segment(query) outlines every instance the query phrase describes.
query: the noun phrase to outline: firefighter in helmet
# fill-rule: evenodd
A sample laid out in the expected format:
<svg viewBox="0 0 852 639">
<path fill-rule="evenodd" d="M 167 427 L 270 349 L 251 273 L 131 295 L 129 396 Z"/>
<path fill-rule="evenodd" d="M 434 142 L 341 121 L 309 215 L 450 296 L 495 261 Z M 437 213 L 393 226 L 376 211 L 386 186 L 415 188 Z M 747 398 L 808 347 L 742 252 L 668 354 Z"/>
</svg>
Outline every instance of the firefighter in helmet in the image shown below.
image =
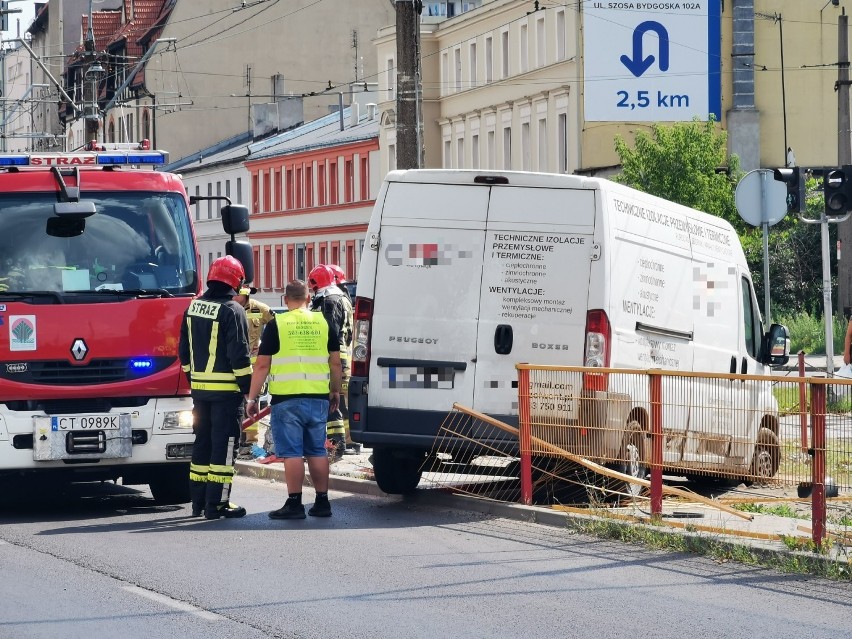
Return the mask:
<svg viewBox="0 0 852 639">
<path fill-rule="evenodd" d="M 345 399 L 347 393 L 350 374 L 351 347 L 353 333 L 352 306 L 347 294 L 337 286 L 338 281 L 345 281 L 345 274 L 339 266 L 318 265 L 309 274 L 309 285 L 313 293 L 311 310 L 322 312 L 328 323 L 332 332 L 338 336 L 340 347 L 340 355 L 342 367 L 342 380 L 339 407 L 329 415 L 327 426 L 330 453 L 333 461 L 339 460 L 351 442 L 348 431 L 348 411 Z M 341 275 L 335 276 L 335 268 Z"/>
<path fill-rule="evenodd" d="M 181 328 L 179 351 L 182 368 L 189 378 L 193 403 L 193 417 L 195 440 L 190 468 L 190 481 L 193 517 L 203 515 L 208 519 L 243 517 L 246 513 L 245 509 L 230 502 L 236 449 L 240 434 L 244 396 L 249 393 L 252 372 L 248 341 L 248 328 L 244 308 L 233 299 L 242 285 L 245 276 L 243 267 L 235 257 L 225 256 L 213 261 L 208 272 L 207 289 L 202 296 L 192 301 L 184 316 Z"/>
</svg>

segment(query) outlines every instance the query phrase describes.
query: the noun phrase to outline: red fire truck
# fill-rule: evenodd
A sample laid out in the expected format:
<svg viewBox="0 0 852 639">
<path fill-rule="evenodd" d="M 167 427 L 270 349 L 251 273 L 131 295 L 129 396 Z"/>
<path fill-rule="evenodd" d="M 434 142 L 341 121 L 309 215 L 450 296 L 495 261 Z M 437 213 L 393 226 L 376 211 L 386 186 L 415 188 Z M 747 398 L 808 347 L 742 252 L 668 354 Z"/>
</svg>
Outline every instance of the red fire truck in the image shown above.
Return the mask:
<svg viewBox="0 0 852 639">
<path fill-rule="evenodd" d="M 0 155 L 0 462 L 0 478 L 40 476 L 52 481 L 122 480 L 124 484 L 148 484 L 155 499 L 162 504 L 188 501 L 188 467 L 193 441 L 191 403 L 188 385 L 177 358 L 181 314 L 203 287 L 186 192 L 178 175 L 152 170 L 167 162 L 167 153 L 138 148 L 83 153 Z M 233 234 L 248 231 L 248 209 L 228 203 L 222 209 L 223 227 L 232 236 L 226 250 L 244 263 L 249 281 L 252 277 L 251 246 L 234 240 Z"/>
</svg>

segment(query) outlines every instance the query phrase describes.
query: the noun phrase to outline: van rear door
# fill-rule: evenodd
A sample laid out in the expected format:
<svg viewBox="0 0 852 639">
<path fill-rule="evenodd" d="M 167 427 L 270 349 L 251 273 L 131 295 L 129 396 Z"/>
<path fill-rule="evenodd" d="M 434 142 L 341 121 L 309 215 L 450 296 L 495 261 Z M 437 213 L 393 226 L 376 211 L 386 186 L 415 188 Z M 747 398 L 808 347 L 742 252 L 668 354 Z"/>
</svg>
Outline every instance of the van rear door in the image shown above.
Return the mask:
<svg viewBox="0 0 852 639">
<path fill-rule="evenodd" d="M 484 240 L 489 188 L 478 185 L 390 182 L 383 207 L 380 242 L 376 273 L 371 343 L 373 355 L 370 365 L 370 405 L 391 410 L 449 412 L 454 402 L 472 406 L 476 360 L 476 345 Z M 413 435 L 435 436 L 434 420 L 412 420 L 399 425 L 400 430 Z"/>
<path fill-rule="evenodd" d="M 485 263 L 481 292 L 474 405 L 478 411 L 499 416 L 518 415 L 518 402 L 516 362 L 549 365 L 582 365 L 595 218 L 594 190 L 493 186 L 491 192 L 485 236 Z M 567 404 L 557 408 L 559 413 L 570 412 Z"/>
</svg>

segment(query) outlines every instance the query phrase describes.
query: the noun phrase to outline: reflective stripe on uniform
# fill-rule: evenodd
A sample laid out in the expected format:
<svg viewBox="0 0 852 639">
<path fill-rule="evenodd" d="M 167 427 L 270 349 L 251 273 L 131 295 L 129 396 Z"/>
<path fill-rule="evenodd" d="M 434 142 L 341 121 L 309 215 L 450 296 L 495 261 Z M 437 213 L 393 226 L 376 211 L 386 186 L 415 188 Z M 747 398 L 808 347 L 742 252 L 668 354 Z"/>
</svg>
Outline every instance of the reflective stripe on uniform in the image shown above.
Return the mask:
<svg viewBox="0 0 852 639">
<path fill-rule="evenodd" d="M 239 386 L 235 383 L 228 383 L 224 382 L 220 383 L 210 382 L 201 382 L 191 381 L 191 389 L 195 390 L 214 391 L 229 391 L 240 392 Z"/>
<path fill-rule="evenodd" d="M 190 480 L 194 481 L 203 482 L 207 481 L 209 469 L 209 465 L 202 465 L 190 463 Z"/>
<path fill-rule="evenodd" d="M 208 372 L 194 371 L 192 375 L 193 380 L 204 381 L 235 381 L 235 374 L 227 372 Z"/>
<path fill-rule="evenodd" d="M 232 483 L 234 472 L 234 467 L 229 465 L 221 465 L 211 464 L 207 479 L 210 482 L 228 484 Z"/>
</svg>

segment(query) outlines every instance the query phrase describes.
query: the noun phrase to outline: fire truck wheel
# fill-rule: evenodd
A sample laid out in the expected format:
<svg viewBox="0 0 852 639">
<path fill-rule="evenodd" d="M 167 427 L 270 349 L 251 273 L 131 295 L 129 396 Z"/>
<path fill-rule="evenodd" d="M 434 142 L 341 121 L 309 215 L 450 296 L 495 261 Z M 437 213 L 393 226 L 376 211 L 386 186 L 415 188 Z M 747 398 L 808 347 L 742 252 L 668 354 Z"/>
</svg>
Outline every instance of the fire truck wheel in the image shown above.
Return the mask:
<svg viewBox="0 0 852 639">
<path fill-rule="evenodd" d="M 156 471 L 157 475 L 149 480 L 149 487 L 156 503 L 160 505 L 166 505 L 187 503 L 191 500 L 190 496 L 189 475 L 188 468 L 184 463 L 172 468 L 166 468 Z"/>
</svg>

